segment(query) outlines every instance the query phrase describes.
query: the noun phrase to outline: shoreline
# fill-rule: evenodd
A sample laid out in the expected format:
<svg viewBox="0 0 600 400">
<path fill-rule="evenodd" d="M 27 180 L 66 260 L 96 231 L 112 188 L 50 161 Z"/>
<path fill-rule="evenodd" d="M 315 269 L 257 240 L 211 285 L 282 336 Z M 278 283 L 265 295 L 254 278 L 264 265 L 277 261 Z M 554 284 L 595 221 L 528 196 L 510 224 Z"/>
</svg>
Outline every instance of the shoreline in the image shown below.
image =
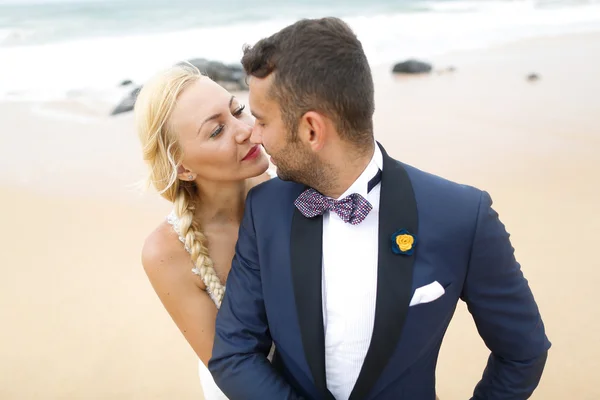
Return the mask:
<svg viewBox="0 0 600 400">
<path fill-rule="evenodd" d="M 584 28 L 570 28 L 564 31 L 527 33 L 519 37 L 510 37 L 494 40 L 484 44 L 471 45 L 461 48 L 448 49 L 441 51 L 433 51 L 422 55 L 418 49 L 412 54 L 399 55 L 394 57 L 374 57 L 370 64 L 373 70 L 391 69 L 394 64 L 409 59 L 415 59 L 422 60 L 427 62 L 449 60 L 457 56 L 470 55 L 493 51 L 522 43 L 528 43 L 550 41 L 565 38 L 573 38 L 578 37 L 582 38 L 600 35 L 600 20 L 597 24 L 588 26 Z M 76 87 L 63 90 L 62 95 L 46 96 L 41 96 L 26 98 L 19 97 L 22 91 L 14 91 L 0 95 L 0 103 L 63 103 L 75 102 L 78 97 L 80 101 L 89 101 L 96 102 L 95 106 L 111 106 L 127 94 L 129 88 L 134 86 L 119 86 L 119 83 L 130 79 L 135 86 L 144 83 L 135 80 L 132 74 L 124 71 L 122 76 L 116 79 L 113 85 L 106 85 L 102 87 L 90 86 Z M 235 64 L 240 60 L 236 59 L 223 60 L 217 57 L 205 56 L 200 53 L 196 54 L 191 53 L 186 57 L 168 57 L 173 63 L 192 58 L 205 58 L 210 60 L 227 64 Z M 169 67 L 167 60 L 158 63 L 157 68 Z M 67 45 L 71 42 L 67 42 L 48 43 L 48 45 Z M 170 32 L 170 36 L 180 32 Z M 433 73 L 439 72 L 434 69 Z M 453 65 L 450 61 L 448 65 Z"/>
</svg>

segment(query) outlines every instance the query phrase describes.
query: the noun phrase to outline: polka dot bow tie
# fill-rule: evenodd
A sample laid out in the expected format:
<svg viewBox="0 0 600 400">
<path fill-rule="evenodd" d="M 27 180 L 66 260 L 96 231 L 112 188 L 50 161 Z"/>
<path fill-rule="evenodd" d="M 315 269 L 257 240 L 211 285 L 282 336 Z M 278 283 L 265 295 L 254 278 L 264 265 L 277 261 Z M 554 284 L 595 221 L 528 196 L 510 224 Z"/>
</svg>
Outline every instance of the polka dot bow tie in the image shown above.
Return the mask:
<svg viewBox="0 0 600 400">
<path fill-rule="evenodd" d="M 354 225 L 360 224 L 367 216 L 373 207 L 364 197 L 357 193 L 353 193 L 340 200 L 336 200 L 325 196 L 314 189 L 310 188 L 300 194 L 300 196 L 296 199 L 294 204 L 305 217 L 310 218 L 321 215 L 326 211 L 334 211 L 345 222 Z M 381 179 L 381 170 L 369 183 L 369 192 Z"/>
</svg>

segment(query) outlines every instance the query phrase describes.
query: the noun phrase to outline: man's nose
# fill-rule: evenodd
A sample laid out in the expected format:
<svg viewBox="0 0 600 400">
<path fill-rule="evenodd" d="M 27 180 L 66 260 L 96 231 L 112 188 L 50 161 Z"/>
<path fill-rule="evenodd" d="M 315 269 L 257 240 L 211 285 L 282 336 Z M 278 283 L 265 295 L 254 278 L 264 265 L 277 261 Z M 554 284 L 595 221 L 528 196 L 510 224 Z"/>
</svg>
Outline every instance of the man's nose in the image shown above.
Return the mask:
<svg viewBox="0 0 600 400">
<path fill-rule="evenodd" d="M 251 135 L 250 138 L 250 142 L 254 143 L 255 144 L 262 144 L 262 133 L 260 128 L 259 128 L 255 125 L 252 129 Z"/>
</svg>

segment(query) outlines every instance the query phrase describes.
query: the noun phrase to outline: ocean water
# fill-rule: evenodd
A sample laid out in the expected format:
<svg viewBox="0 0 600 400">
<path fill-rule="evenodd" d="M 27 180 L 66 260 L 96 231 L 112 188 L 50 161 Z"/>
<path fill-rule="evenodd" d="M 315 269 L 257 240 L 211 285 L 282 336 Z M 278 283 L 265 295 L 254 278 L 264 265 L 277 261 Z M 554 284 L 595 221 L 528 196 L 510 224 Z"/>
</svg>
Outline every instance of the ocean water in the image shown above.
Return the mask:
<svg viewBox="0 0 600 400">
<path fill-rule="evenodd" d="M 410 57 L 425 58 L 458 50 L 477 49 L 522 38 L 579 32 L 600 31 L 600 0 L 308 0 L 255 0 L 251 2 L 236 0 L 209 1 L 204 0 L 25 0 L 0 0 L 0 100 L 49 100 L 62 99 L 81 93 L 95 93 L 113 100 L 119 95 L 115 89 L 122 80 L 129 79 L 140 84 L 158 69 L 188 58 L 202 57 L 228 62 L 239 62 L 243 44 L 251 44 L 300 18 L 309 17 L 338 16 L 347 21 L 360 38 L 372 65 L 391 63 Z"/>
</svg>

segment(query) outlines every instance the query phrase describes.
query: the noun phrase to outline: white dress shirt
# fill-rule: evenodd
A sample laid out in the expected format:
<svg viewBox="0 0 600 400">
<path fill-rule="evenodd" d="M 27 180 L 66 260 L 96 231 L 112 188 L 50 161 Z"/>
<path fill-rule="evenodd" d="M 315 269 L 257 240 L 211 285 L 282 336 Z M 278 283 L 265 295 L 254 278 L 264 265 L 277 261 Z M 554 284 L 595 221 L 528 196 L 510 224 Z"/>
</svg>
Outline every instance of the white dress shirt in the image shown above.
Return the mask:
<svg viewBox="0 0 600 400">
<path fill-rule="evenodd" d="M 375 151 L 372 159 L 361 175 L 338 200 L 352 193 L 359 193 L 370 202 L 373 208 L 364 221 L 357 225 L 346 223 L 334 212 L 325 212 L 323 218 L 323 264 L 322 277 L 323 311 L 325 338 L 325 358 L 327 387 L 337 400 L 348 400 L 359 374 L 370 343 L 374 322 L 377 288 L 378 232 L 379 203 L 381 186 L 379 183 L 368 193 L 368 183 L 383 167 L 383 158 L 380 148 L 375 143 Z"/>
</svg>

